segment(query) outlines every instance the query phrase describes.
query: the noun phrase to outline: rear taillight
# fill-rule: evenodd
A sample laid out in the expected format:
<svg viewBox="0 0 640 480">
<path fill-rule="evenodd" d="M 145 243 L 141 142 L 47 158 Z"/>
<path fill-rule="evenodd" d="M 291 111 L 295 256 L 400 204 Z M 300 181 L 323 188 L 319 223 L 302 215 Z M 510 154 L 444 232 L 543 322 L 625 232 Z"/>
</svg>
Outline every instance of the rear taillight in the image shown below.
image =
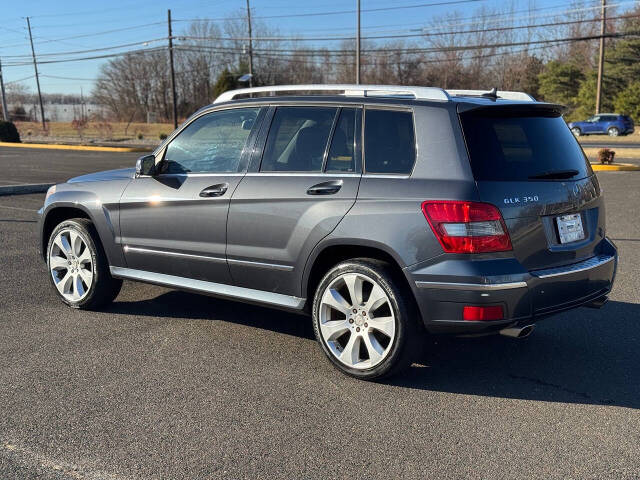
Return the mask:
<svg viewBox="0 0 640 480">
<path fill-rule="evenodd" d="M 500 211 L 493 205 L 479 202 L 457 201 L 424 201 L 421 209 L 445 252 L 450 253 L 481 253 L 507 251 L 512 249 L 510 238 Z"/>
</svg>

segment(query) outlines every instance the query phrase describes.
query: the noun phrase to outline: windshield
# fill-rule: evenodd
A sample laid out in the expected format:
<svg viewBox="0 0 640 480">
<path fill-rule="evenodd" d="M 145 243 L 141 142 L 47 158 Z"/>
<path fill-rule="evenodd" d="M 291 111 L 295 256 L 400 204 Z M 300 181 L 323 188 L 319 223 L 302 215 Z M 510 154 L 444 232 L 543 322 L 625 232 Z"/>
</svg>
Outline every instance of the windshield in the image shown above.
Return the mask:
<svg viewBox="0 0 640 480">
<path fill-rule="evenodd" d="M 541 116 L 537 114 L 517 116 L 506 115 L 502 116 L 486 111 L 470 111 L 460 115 L 475 181 L 527 181 L 531 179 L 568 179 L 575 180 L 587 177 L 593 173 L 581 148 L 568 128 L 561 116 Z"/>
</svg>

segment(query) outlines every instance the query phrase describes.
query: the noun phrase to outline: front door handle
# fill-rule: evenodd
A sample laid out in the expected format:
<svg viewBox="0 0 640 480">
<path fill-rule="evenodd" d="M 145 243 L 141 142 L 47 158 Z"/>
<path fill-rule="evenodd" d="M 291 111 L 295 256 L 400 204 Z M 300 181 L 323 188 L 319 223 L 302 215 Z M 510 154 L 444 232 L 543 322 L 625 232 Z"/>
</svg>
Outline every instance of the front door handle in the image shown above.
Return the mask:
<svg viewBox="0 0 640 480">
<path fill-rule="evenodd" d="M 330 181 L 324 182 L 314 185 L 307 190 L 307 194 L 312 195 L 329 195 L 337 193 L 341 189 L 343 182 L 342 180 L 334 180 Z"/>
<path fill-rule="evenodd" d="M 202 190 L 199 195 L 201 197 L 217 197 L 221 196 L 225 194 L 228 188 L 228 183 L 223 183 L 219 184 L 213 185 Z"/>
</svg>

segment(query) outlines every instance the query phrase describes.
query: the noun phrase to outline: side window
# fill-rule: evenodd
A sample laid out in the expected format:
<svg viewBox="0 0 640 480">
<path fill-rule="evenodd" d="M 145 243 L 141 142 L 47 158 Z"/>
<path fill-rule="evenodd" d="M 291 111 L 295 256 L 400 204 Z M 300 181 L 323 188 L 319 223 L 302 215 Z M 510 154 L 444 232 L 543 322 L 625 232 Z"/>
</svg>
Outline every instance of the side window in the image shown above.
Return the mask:
<svg viewBox="0 0 640 480">
<path fill-rule="evenodd" d="M 332 139 L 327 161 L 326 172 L 355 172 L 355 144 L 356 114 L 357 110 L 352 108 L 342 108 Z"/>
<path fill-rule="evenodd" d="M 261 165 L 260 171 L 317 172 L 322 170 L 324 154 L 337 109 L 322 107 L 277 107 L 269 132 Z"/>
<path fill-rule="evenodd" d="M 167 146 L 164 165 L 162 173 L 229 173 L 238 171 L 243 150 L 258 114 L 260 108 L 244 108 L 240 109 L 225 110 L 205 115 L 195 120 L 189 125 Z"/>
<path fill-rule="evenodd" d="M 367 109 L 365 113 L 365 171 L 369 173 L 392 174 L 408 174 L 412 171 L 416 156 L 415 147 L 415 139 L 412 112 L 402 111 Z"/>
</svg>

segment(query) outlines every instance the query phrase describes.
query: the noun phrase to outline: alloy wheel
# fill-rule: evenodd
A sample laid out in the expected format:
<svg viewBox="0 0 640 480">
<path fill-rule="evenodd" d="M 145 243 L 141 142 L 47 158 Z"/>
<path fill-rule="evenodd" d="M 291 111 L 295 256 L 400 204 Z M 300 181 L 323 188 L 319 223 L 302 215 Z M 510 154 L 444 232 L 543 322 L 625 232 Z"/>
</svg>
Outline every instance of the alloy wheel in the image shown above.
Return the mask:
<svg viewBox="0 0 640 480">
<path fill-rule="evenodd" d="M 358 273 L 345 273 L 335 278 L 326 288 L 320 301 L 319 324 L 322 339 L 334 357 L 344 365 L 357 369 L 365 369 L 372 368 L 379 364 L 389 355 L 396 336 L 396 320 L 389 297 L 380 284 L 368 276 Z"/>
<path fill-rule="evenodd" d="M 94 281 L 94 267 L 91 252 L 85 239 L 76 231 L 72 229 L 64 229 L 59 231 L 51 245 L 49 253 L 49 268 L 55 285 L 60 294 L 66 299 L 76 303 L 86 297 Z"/>
</svg>

